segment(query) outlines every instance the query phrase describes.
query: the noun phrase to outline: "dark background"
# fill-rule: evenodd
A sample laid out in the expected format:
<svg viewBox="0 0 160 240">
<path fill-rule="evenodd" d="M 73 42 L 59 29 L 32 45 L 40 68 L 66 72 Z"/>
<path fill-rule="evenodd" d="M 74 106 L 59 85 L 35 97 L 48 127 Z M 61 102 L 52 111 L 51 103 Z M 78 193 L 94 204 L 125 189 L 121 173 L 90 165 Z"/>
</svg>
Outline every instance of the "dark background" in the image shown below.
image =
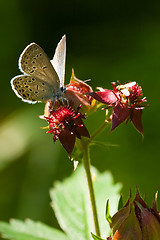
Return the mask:
<svg viewBox="0 0 160 240">
<path fill-rule="evenodd" d="M 160 67 L 160 17 L 159 13 L 160 1 L 147 2 L 143 1 L 121 1 L 117 0 L 111 1 L 106 0 L 98 1 L 53 1 L 29 0 L 27 1 L 18 0 L 10 1 L 0 1 L 0 82 L 1 86 L 0 103 L 0 211 L 0 220 L 7 220 L 12 217 L 21 219 L 30 218 L 57 226 L 49 204 L 50 200 L 48 191 L 54 181 L 63 179 L 73 173 L 73 166 L 66 153 L 59 143 L 53 144 L 52 137 L 39 128 L 47 124 L 37 117 L 43 113 L 44 104 L 27 104 L 18 99 L 12 90 L 10 84 L 10 79 L 16 75 L 20 74 L 17 63 L 21 52 L 30 42 L 37 42 L 52 59 L 56 46 L 63 34 L 67 35 L 66 83 L 69 82 L 72 67 L 74 67 L 76 76 L 83 80 L 91 78 L 91 84 L 94 90 L 98 86 L 111 89 L 111 82 L 118 80 L 122 83 L 129 81 L 136 81 L 142 86 L 144 95 L 148 100 L 150 106 L 143 111 L 143 121 L 145 137 L 143 142 L 141 136 L 130 123 L 127 125 L 123 124 L 112 133 L 107 130 L 100 136 L 99 140 L 120 145 L 116 148 L 104 149 L 97 147 L 91 148 L 92 164 L 101 171 L 110 170 L 116 182 L 121 182 L 123 186 L 122 192 L 126 201 L 130 188 L 134 194 L 136 185 L 137 185 L 150 206 L 156 191 L 160 189 L 160 161 L 159 157 L 160 149 L 159 135 L 160 131 L 159 127 L 160 121 L 159 107 Z M 99 112 L 90 116 L 86 121 L 86 125 L 91 133 L 100 125 L 104 118 L 104 112 Z"/>
</svg>

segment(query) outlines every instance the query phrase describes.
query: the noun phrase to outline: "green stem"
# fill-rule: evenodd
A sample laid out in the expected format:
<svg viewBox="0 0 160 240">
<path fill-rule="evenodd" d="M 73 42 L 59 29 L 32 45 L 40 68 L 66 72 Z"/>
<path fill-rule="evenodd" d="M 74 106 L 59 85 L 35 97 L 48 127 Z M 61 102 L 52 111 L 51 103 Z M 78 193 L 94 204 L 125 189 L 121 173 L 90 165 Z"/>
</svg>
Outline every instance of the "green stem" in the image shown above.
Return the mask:
<svg viewBox="0 0 160 240">
<path fill-rule="evenodd" d="M 104 130 L 111 120 L 110 118 L 108 119 L 106 119 L 103 123 L 93 134 L 90 138 L 89 140 L 80 139 L 82 140 L 79 142 L 81 146 L 81 150 L 83 151 L 83 163 L 86 175 L 89 192 L 91 204 L 93 219 L 95 228 L 95 232 L 97 236 L 100 236 L 100 231 L 99 227 L 97 211 L 95 197 L 93 186 L 92 178 L 91 174 L 90 165 L 89 146 L 92 140 L 99 134 Z"/>
<path fill-rule="evenodd" d="M 97 236 L 100 236 L 100 232 L 99 227 L 98 218 L 96 204 L 94 192 L 92 178 L 90 169 L 90 165 L 89 148 L 89 142 L 84 140 L 81 140 L 84 156 L 83 154 L 83 163 L 87 179 L 87 181 L 89 192 L 91 204 L 93 217 L 94 224 L 95 228 L 95 232 Z"/>
<path fill-rule="evenodd" d="M 106 119 L 102 124 L 93 134 L 90 138 L 89 141 L 90 142 L 98 135 L 104 130 L 111 120 L 109 118 L 108 120 Z"/>
</svg>

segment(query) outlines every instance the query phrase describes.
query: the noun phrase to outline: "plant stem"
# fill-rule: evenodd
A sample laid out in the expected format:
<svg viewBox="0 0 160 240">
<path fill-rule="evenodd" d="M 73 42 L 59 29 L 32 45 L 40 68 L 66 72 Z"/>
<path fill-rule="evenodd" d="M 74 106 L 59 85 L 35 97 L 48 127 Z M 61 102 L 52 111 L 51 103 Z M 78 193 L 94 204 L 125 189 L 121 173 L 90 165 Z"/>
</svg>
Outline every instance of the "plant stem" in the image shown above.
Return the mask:
<svg viewBox="0 0 160 240">
<path fill-rule="evenodd" d="M 89 192 L 91 204 L 93 219 L 95 228 L 95 232 L 97 236 L 100 236 L 100 231 L 99 227 L 97 211 L 95 197 L 93 186 L 92 178 L 91 174 L 90 165 L 89 146 L 92 140 L 99 134 L 104 130 L 111 120 L 110 118 L 108 119 L 106 119 L 103 123 L 93 134 L 90 138 L 91 139 L 87 140 L 81 139 L 80 143 L 81 147 L 81 149 L 83 152 L 83 163 L 86 175 Z"/>
<path fill-rule="evenodd" d="M 87 179 L 87 181 L 89 192 L 91 204 L 92 210 L 93 218 L 95 229 L 96 235 L 99 236 L 100 236 L 100 231 L 99 227 L 97 211 L 96 206 L 96 204 L 94 192 L 92 178 L 90 169 L 90 165 L 89 148 L 89 142 L 82 139 L 81 141 L 84 155 L 83 156 L 83 163 Z"/>
<path fill-rule="evenodd" d="M 107 118 L 102 124 L 93 134 L 90 138 L 89 141 L 90 142 L 99 134 L 104 130 L 109 123 L 110 121 L 110 119 L 107 120 Z"/>
</svg>

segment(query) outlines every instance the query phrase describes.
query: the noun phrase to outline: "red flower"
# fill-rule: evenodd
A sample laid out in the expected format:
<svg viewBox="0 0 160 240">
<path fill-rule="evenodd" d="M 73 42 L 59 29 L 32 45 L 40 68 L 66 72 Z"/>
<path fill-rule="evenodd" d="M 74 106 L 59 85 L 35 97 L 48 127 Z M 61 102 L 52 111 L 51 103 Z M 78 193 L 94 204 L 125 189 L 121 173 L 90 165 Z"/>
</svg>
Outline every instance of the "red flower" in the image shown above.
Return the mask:
<svg viewBox="0 0 160 240">
<path fill-rule="evenodd" d="M 114 106 L 113 107 L 112 125 L 112 129 L 111 130 L 115 129 L 116 127 L 126 120 L 131 120 L 131 121 L 137 130 L 142 134 L 143 134 L 143 128 L 141 119 L 142 109 L 144 109 L 144 105 L 141 105 L 141 103 L 146 102 L 146 97 L 142 98 L 142 90 L 140 86 L 135 82 L 129 82 L 129 83 L 122 85 L 117 85 L 117 87 L 115 83 L 112 83 L 113 89 L 114 90 L 102 89 L 101 87 L 99 92 L 95 92 L 89 93 L 88 94 L 100 102 L 104 104 L 106 104 L 110 107 Z"/>
<path fill-rule="evenodd" d="M 49 115 L 47 116 L 42 116 L 42 118 L 48 121 L 49 125 L 49 131 L 46 133 L 50 133 L 54 135 L 53 136 L 54 143 L 58 138 L 70 157 L 73 150 L 75 143 L 76 137 L 80 139 L 81 139 L 81 136 L 88 137 L 90 137 L 89 133 L 84 124 L 83 123 L 82 119 L 85 119 L 85 116 L 79 112 L 80 107 L 78 107 L 76 111 L 70 106 L 66 105 L 62 106 L 64 105 L 59 106 L 55 111 L 55 106 L 53 102 L 49 102 Z"/>
</svg>

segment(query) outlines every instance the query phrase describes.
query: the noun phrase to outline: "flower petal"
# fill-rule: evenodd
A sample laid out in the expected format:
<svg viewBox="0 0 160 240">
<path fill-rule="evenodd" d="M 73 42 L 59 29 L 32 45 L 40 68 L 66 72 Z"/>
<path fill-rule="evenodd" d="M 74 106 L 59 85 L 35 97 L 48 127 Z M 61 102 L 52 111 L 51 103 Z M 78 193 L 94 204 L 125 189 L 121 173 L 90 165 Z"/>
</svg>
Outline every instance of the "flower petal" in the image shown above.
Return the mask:
<svg viewBox="0 0 160 240">
<path fill-rule="evenodd" d="M 76 120 L 75 118 L 75 124 L 78 126 L 80 126 L 76 128 L 77 134 L 78 132 L 77 136 L 78 138 L 78 133 L 81 137 L 82 136 L 90 138 L 90 135 L 81 118 L 77 118 Z"/>
<path fill-rule="evenodd" d="M 75 143 L 75 141 L 76 135 L 71 133 L 70 131 L 65 130 L 61 132 L 59 136 L 59 139 L 61 143 L 65 149 L 68 153 L 69 157 L 71 156 Z"/>
<path fill-rule="evenodd" d="M 88 98 L 89 96 L 84 95 L 81 93 L 77 92 L 73 90 L 71 90 L 68 88 L 65 93 L 66 94 L 66 98 L 73 103 L 74 109 L 75 109 L 80 105 L 82 106 L 82 110 L 85 110 L 81 112 L 86 112 L 86 109 L 88 109 L 92 107 L 91 104 L 91 102 L 89 98 Z"/>
<path fill-rule="evenodd" d="M 142 111 L 141 109 L 136 110 L 138 109 L 133 109 L 131 113 L 131 120 L 136 129 L 143 135 L 143 128 L 141 119 Z"/>
<path fill-rule="evenodd" d="M 80 80 L 75 76 L 73 68 L 72 70 L 72 75 L 70 81 L 70 83 L 66 86 L 66 90 L 65 95 L 69 102 L 73 102 L 72 103 L 75 110 L 80 104 L 82 106 L 81 111 L 81 112 L 86 113 L 84 112 L 89 112 L 95 109 L 95 104 L 92 104 L 92 100 L 93 100 L 91 96 L 85 94 L 93 91 L 91 87 L 86 83 L 84 81 Z"/>
<path fill-rule="evenodd" d="M 95 92 L 87 93 L 87 94 L 91 96 L 95 99 L 100 102 L 108 105 L 113 104 L 117 101 L 117 98 L 114 92 L 111 90 L 104 89 L 104 91 Z"/>
<path fill-rule="evenodd" d="M 131 112 L 131 109 L 127 106 L 118 102 L 113 109 L 112 127 L 111 130 L 115 130 L 114 129 L 128 118 Z"/>
</svg>

